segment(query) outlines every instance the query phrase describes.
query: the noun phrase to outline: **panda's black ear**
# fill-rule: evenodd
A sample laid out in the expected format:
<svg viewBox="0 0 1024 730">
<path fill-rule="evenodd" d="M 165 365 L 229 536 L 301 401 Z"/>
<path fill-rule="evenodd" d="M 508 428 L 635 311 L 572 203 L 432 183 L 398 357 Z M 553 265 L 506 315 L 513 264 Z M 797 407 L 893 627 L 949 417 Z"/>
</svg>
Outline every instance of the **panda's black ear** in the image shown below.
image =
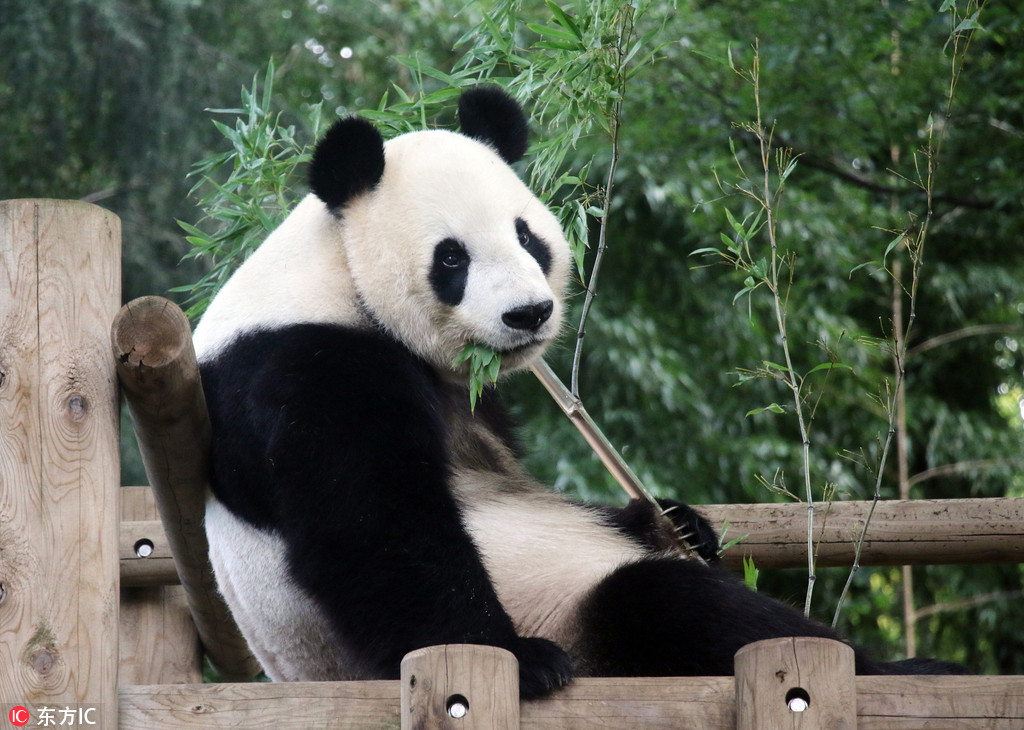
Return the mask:
<svg viewBox="0 0 1024 730">
<path fill-rule="evenodd" d="M 482 86 L 464 91 L 460 98 L 458 110 L 462 134 L 491 145 L 507 163 L 511 164 L 521 159 L 525 154 L 528 147 L 528 122 L 520 105 L 502 89 L 496 86 Z"/>
<path fill-rule="evenodd" d="M 381 179 L 384 169 L 383 139 L 379 131 L 367 120 L 357 117 L 349 117 L 335 122 L 315 147 L 309 170 L 309 183 L 311 191 L 326 204 L 334 212 L 357 194 L 371 189 Z"/>
</svg>

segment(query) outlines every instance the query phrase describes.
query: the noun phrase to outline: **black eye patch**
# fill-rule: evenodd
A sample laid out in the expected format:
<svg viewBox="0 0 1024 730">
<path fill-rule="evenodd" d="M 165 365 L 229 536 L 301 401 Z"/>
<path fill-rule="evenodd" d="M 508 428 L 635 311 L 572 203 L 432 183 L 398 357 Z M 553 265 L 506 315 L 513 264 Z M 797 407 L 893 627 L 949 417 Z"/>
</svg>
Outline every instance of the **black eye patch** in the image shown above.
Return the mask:
<svg viewBox="0 0 1024 730">
<path fill-rule="evenodd" d="M 464 246 L 454 238 L 447 238 L 436 245 L 429 279 L 432 288 L 439 300 L 445 304 L 455 306 L 460 303 L 464 295 L 467 281 L 470 258 Z"/>
<path fill-rule="evenodd" d="M 520 245 L 537 261 L 545 276 L 549 275 L 551 264 L 551 256 L 550 251 L 545 242 L 535 235 L 523 219 L 517 218 L 515 223 L 517 235 Z"/>
</svg>

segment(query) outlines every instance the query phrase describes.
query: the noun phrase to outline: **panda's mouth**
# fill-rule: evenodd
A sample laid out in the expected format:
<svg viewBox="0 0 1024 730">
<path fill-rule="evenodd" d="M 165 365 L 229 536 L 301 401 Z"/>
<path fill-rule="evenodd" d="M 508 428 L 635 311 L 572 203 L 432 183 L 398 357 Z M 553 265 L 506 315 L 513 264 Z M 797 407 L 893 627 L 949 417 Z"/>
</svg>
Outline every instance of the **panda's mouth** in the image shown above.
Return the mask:
<svg viewBox="0 0 1024 730">
<path fill-rule="evenodd" d="M 496 352 L 503 357 L 511 357 L 521 355 L 533 349 L 544 346 L 546 341 L 542 339 L 531 339 L 514 346 L 500 349 L 495 348 Z"/>
</svg>

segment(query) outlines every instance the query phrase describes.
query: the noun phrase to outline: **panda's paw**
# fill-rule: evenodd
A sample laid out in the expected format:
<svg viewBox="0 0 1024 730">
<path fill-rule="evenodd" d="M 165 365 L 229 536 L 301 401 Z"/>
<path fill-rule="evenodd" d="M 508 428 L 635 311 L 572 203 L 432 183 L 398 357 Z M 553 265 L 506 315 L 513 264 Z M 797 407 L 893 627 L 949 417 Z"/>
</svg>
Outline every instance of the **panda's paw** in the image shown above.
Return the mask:
<svg viewBox="0 0 1024 730">
<path fill-rule="evenodd" d="M 520 637 L 508 648 L 516 657 L 519 663 L 520 695 L 522 699 L 531 699 L 541 697 L 569 683 L 573 677 L 572 661 L 567 653 L 555 643 L 543 638 L 527 637 Z"/>
<path fill-rule="evenodd" d="M 659 499 L 658 502 L 664 513 L 672 523 L 678 533 L 686 538 L 688 544 L 692 546 L 701 558 L 708 562 L 716 562 L 718 558 L 719 536 L 707 519 L 694 508 L 684 503 L 669 499 Z"/>
</svg>

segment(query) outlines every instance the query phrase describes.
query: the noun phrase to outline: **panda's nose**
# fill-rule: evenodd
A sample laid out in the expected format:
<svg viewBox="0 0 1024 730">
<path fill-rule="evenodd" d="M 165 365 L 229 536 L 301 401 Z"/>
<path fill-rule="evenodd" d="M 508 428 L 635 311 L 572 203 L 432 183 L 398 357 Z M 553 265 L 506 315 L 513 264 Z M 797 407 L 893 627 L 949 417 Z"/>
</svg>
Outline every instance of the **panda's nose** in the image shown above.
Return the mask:
<svg viewBox="0 0 1024 730">
<path fill-rule="evenodd" d="M 506 312 L 501 316 L 504 324 L 513 329 L 534 331 L 541 327 L 550 317 L 553 311 L 553 303 L 550 299 L 543 302 L 517 307 Z"/>
</svg>

